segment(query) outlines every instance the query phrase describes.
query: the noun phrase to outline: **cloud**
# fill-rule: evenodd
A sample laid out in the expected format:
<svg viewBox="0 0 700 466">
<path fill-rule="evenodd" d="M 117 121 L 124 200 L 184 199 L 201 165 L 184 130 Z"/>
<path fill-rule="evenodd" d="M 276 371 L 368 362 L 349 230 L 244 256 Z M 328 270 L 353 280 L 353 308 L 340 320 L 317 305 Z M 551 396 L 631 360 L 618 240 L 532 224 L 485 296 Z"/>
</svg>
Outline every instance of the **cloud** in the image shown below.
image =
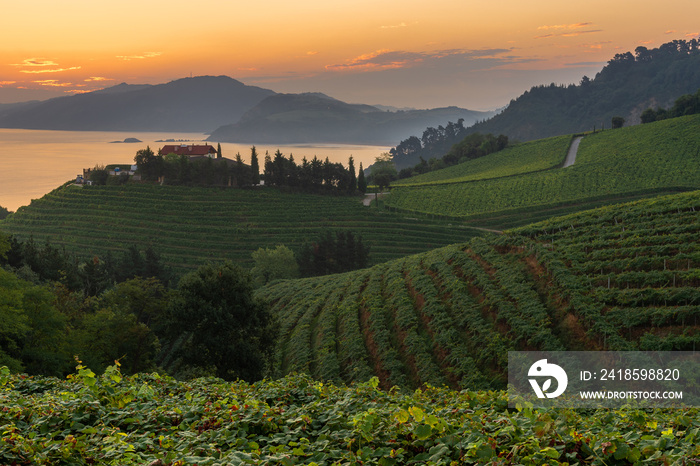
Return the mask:
<svg viewBox="0 0 700 466">
<path fill-rule="evenodd" d="M 68 87 L 75 86 L 71 83 L 59 83 L 58 80 L 37 80 L 31 82 L 38 84 L 42 86 L 53 87 Z"/>
<path fill-rule="evenodd" d="M 676 32 L 676 30 L 668 30 L 663 33 L 667 35 L 669 34 L 672 34 Z"/>
<path fill-rule="evenodd" d="M 481 50 L 455 49 L 424 52 L 397 51 L 385 49 L 381 49 L 376 51 L 361 55 L 339 64 L 326 65 L 325 69 L 331 71 L 376 71 L 414 67 L 441 60 L 450 59 L 475 60 L 495 57 L 510 51 L 506 49 L 489 49 Z"/>
<path fill-rule="evenodd" d="M 601 32 L 603 31 L 600 29 L 596 29 L 580 30 L 583 28 L 594 25 L 590 22 L 580 22 L 580 23 L 539 26 L 536 30 L 555 31 L 550 33 L 533 37 L 536 39 L 540 39 L 556 37 L 573 37 L 586 34 Z"/>
<path fill-rule="evenodd" d="M 0 87 L 2 87 L 6 85 L 9 85 L 16 84 L 16 81 L 0 81 Z"/>
<path fill-rule="evenodd" d="M 145 52 L 144 54 L 138 55 L 122 56 L 122 55 L 115 57 L 125 61 L 135 60 L 139 60 L 157 57 L 162 55 L 162 52 Z"/>
<path fill-rule="evenodd" d="M 404 22 L 399 23 L 401 24 L 392 25 L 388 25 L 380 26 L 380 29 L 393 29 L 407 27 L 408 25 Z"/>
<path fill-rule="evenodd" d="M 90 77 L 86 79 L 83 81 L 88 82 L 95 82 L 110 81 L 114 80 L 113 78 L 99 77 Z"/>
<path fill-rule="evenodd" d="M 579 29 L 588 26 L 592 25 L 594 23 L 586 22 L 579 23 L 570 24 L 552 25 L 548 25 L 540 26 L 536 29 L 541 30 L 548 30 L 555 29 L 553 30 L 570 29 Z"/>
<path fill-rule="evenodd" d="M 685 34 L 685 37 L 692 38 L 696 38 L 700 37 L 700 33 L 696 33 L 698 32 L 694 33 L 689 33 Z"/>
<path fill-rule="evenodd" d="M 20 73 L 32 74 L 36 74 L 55 73 L 74 70 L 80 69 L 83 67 L 79 66 L 74 66 L 76 67 L 63 68 L 55 69 L 51 69 L 29 70 L 20 70 Z"/>
<path fill-rule="evenodd" d="M 35 67 L 54 66 L 58 66 L 58 64 L 52 61 L 41 58 L 29 58 L 18 64 L 12 64 L 12 66 Z"/>
<path fill-rule="evenodd" d="M 575 37 L 580 35 L 587 34 L 602 32 L 602 29 L 594 29 L 596 30 L 575 31 L 558 33 L 556 34 L 546 34 L 534 37 L 534 39 L 541 39 L 555 37 Z"/>
<path fill-rule="evenodd" d="M 600 50 L 604 47 L 602 46 L 608 45 L 612 43 L 612 41 L 603 41 L 599 42 L 591 43 L 579 45 L 580 48 L 592 49 L 596 50 Z"/>
<path fill-rule="evenodd" d="M 306 55 L 309 56 L 313 56 L 318 54 L 320 52 L 316 51 L 310 51 L 306 52 Z"/>
</svg>

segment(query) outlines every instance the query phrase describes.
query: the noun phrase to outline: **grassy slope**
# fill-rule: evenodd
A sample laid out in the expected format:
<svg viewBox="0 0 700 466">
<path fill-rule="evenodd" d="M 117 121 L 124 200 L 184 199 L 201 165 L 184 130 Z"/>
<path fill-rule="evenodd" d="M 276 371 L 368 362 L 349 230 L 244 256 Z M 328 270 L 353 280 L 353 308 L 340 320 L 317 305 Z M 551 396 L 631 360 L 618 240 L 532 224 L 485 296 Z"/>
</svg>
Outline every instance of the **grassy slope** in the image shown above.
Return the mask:
<svg viewBox="0 0 700 466">
<path fill-rule="evenodd" d="M 697 212 L 700 208 L 700 190 L 593 210 L 553 219 L 494 237 L 482 238 L 379 265 L 365 270 L 313 279 L 282 282 L 262 289 L 260 295 L 268 297 L 281 318 L 281 333 L 276 362 L 277 373 L 306 372 L 319 379 L 351 382 L 377 375 L 382 385 L 415 387 L 425 383 L 454 387 L 489 388 L 504 387 L 508 350 L 691 350 L 700 346 L 698 319 L 700 315 L 700 225 Z"/>
<path fill-rule="evenodd" d="M 496 178 L 543 170 L 557 167 L 563 164 L 572 137 L 567 135 L 536 141 L 518 144 L 505 150 L 450 167 L 394 182 L 393 186 L 412 186 L 447 183 L 455 183 Z"/>
<path fill-rule="evenodd" d="M 412 187 L 397 186 L 386 201 L 387 205 L 398 210 L 470 219 L 472 224 L 484 226 L 508 226 L 548 217 L 555 213 L 578 211 L 607 202 L 612 203 L 635 197 L 700 187 L 700 114 L 655 123 L 586 135 L 581 143 L 575 165 L 565 169 L 554 169 L 501 178 L 480 179 L 468 182 L 454 183 L 464 178 L 470 164 L 475 164 L 475 178 L 486 171 L 485 164 L 490 160 L 501 163 L 496 157 L 470 162 L 438 172 L 440 179 L 434 184 Z M 557 148 L 555 156 L 551 152 L 552 140 L 540 140 L 532 143 L 528 150 L 531 155 L 541 149 L 543 157 L 555 160 L 564 156 Z M 499 156 L 519 154 L 517 147 Z M 517 169 L 517 164 L 508 161 L 511 173 Z M 516 218 L 521 214 L 531 215 L 523 220 Z M 528 165 L 524 162 L 522 172 L 528 171 Z M 498 173 L 498 165 L 490 169 Z"/>
<path fill-rule="evenodd" d="M 362 206 L 357 198 L 310 195 L 288 195 L 272 189 L 247 190 L 136 185 L 121 187 L 77 187 L 68 185 L 58 189 L 18 211 L 0 223 L 0 229 L 24 239 L 31 235 L 41 244 L 48 238 L 52 243 L 84 256 L 88 254 L 104 255 L 108 251 L 117 251 L 133 244 L 143 247 L 151 243 L 169 265 L 180 271 L 200 265 L 205 261 L 226 258 L 244 263 L 251 261 L 250 253 L 260 247 L 273 247 L 281 243 L 293 249 L 319 236 L 324 229 L 349 230 L 361 234 L 366 244 L 370 246 L 370 260 L 376 263 L 464 240 L 479 233 L 465 228 L 436 221 L 424 222 Z"/>
</svg>

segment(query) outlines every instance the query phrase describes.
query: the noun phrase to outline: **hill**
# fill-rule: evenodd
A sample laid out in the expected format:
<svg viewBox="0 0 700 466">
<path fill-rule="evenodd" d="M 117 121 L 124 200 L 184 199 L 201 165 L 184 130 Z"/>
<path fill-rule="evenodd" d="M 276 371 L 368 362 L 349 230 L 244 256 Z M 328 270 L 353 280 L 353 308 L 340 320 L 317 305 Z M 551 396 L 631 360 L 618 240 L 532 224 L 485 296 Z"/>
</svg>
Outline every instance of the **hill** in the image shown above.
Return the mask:
<svg viewBox="0 0 700 466">
<path fill-rule="evenodd" d="M 534 87 L 510 103 L 504 111 L 485 122 L 479 123 L 470 128 L 471 132 L 505 134 L 512 140 L 526 141 L 558 135 L 611 127 L 611 117 L 622 116 L 628 124 L 638 124 L 643 111 L 650 107 L 669 107 L 679 95 L 694 93 L 700 88 L 700 47 L 696 38 L 690 41 L 676 40 L 650 50 L 641 46 L 636 49 L 634 55 L 630 52 L 615 55 L 601 71 L 592 79 L 585 77 L 579 85 L 560 86 L 554 84 Z"/>
<path fill-rule="evenodd" d="M 474 230 L 440 221 L 424 221 L 365 207 L 357 197 L 351 197 L 304 194 L 285 194 L 273 188 L 251 189 L 198 188 L 148 185 L 102 186 L 79 187 L 68 184 L 23 207 L 0 223 L 0 230 L 26 240 L 31 236 L 40 244 L 47 240 L 81 257 L 96 255 L 103 258 L 109 251 L 118 252 L 132 245 L 145 249 L 149 244 L 160 254 L 164 262 L 180 273 L 196 267 L 209 260 L 229 259 L 242 264 L 252 265 L 251 253 L 261 247 L 273 248 L 279 244 L 295 249 L 320 237 L 325 230 L 351 231 L 362 236 L 364 244 L 370 247 L 370 260 L 372 264 L 461 241 L 480 233 Z"/>
<path fill-rule="evenodd" d="M 426 110 L 384 111 L 370 105 L 350 104 L 317 93 L 304 94 L 276 94 L 265 99 L 245 114 L 238 122 L 218 128 L 210 135 L 209 140 L 242 143 L 277 143 L 282 144 L 315 142 L 320 143 L 394 144 L 401 139 L 417 131 L 421 131 L 427 126 L 444 124 L 449 120 L 456 121 L 462 117 L 469 125 L 492 114 L 488 112 L 479 112 L 453 107 Z"/>
<path fill-rule="evenodd" d="M 700 190 L 572 214 L 517 229 L 497 237 L 480 238 L 353 272 L 311 279 L 286 281 L 259 289 L 259 295 L 268 298 L 282 322 L 275 366 L 279 375 L 295 372 L 307 373 L 317 380 L 352 382 L 378 376 L 381 386 L 417 387 L 426 384 L 456 388 L 505 388 L 508 350 L 694 350 L 700 342 L 698 322 L 700 295 L 700 227 L 697 212 L 700 208 Z"/>
<path fill-rule="evenodd" d="M 247 85 L 228 77 L 203 76 L 182 79 L 159 85 L 130 85 L 122 84 L 103 90 L 89 93 L 56 98 L 0 112 L 0 127 L 11 128 L 65 130 L 140 131 L 175 131 L 204 132 L 239 119 L 243 113 L 275 92 Z"/>
<path fill-rule="evenodd" d="M 700 188 L 700 114 L 646 124 L 584 135 L 579 146 L 575 164 L 567 168 L 558 168 L 566 155 L 567 138 L 545 139 L 524 144 L 443 170 L 404 180 L 396 185 L 385 202 L 391 209 L 462 219 L 471 219 L 481 226 L 502 227 L 528 223 L 536 219 L 554 215 L 553 209 L 583 210 L 599 202 L 613 203 L 617 200 L 654 193 Z"/>
</svg>

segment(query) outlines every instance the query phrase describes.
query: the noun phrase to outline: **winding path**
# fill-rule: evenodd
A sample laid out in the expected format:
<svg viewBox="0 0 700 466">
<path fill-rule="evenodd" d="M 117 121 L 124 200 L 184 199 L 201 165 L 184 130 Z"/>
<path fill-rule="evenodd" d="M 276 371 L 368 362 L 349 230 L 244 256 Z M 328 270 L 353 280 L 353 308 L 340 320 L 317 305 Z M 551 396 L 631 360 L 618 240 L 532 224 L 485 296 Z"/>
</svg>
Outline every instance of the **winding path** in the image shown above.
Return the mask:
<svg viewBox="0 0 700 466">
<path fill-rule="evenodd" d="M 579 145 L 581 140 L 582 140 L 583 136 L 578 136 L 572 140 L 572 141 L 562 168 L 566 168 L 570 166 L 574 165 Z"/>
</svg>

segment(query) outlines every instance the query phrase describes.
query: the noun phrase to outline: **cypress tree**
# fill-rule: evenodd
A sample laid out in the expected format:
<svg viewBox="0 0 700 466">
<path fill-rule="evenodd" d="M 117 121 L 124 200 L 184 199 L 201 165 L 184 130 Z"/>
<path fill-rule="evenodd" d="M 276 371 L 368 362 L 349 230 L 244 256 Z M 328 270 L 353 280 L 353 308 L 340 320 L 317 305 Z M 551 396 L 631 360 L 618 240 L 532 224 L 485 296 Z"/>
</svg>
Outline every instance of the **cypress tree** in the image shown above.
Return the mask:
<svg viewBox="0 0 700 466">
<path fill-rule="evenodd" d="M 367 183 L 365 179 L 362 163 L 360 163 L 358 175 L 357 180 L 357 189 L 363 194 L 365 194 L 367 189 Z"/>
<path fill-rule="evenodd" d="M 348 187 L 348 192 L 352 194 L 357 188 L 357 178 L 355 172 L 354 160 L 351 154 L 348 163 L 348 169 L 350 177 L 350 181 Z"/>
<path fill-rule="evenodd" d="M 251 151 L 251 159 L 252 181 L 252 185 L 258 185 L 260 182 L 260 172 L 259 167 L 258 158 L 255 146 L 252 146 Z"/>
</svg>

